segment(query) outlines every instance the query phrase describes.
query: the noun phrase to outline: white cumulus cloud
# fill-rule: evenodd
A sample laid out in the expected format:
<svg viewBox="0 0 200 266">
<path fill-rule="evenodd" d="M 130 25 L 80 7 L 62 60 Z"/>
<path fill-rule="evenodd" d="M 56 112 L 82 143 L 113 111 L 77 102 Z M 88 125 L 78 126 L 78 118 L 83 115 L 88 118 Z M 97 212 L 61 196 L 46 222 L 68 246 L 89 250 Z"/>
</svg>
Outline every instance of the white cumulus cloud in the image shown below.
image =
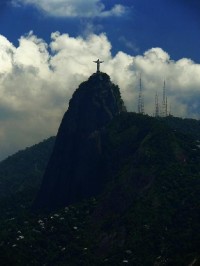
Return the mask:
<svg viewBox="0 0 200 266">
<path fill-rule="evenodd" d="M 47 14 L 51 16 L 60 17 L 90 17 L 88 18 L 95 17 L 101 17 L 120 16 L 126 13 L 127 9 L 128 8 L 124 6 L 119 4 L 114 5 L 110 10 L 106 10 L 105 5 L 100 1 L 102 0 L 89 0 L 85 1 L 81 0 L 12 0 L 13 5 L 18 7 L 22 5 L 33 5 Z"/>
<path fill-rule="evenodd" d="M 71 37 L 67 34 L 61 34 L 57 32 L 52 33 L 51 38 L 51 42 L 48 44 L 43 40 L 31 33 L 20 37 L 18 46 L 16 47 L 8 40 L 4 36 L 0 35 L 0 152 L 0 159 L 2 159 L 18 150 L 36 143 L 43 139 L 56 134 L 61 120 L 64 113 L 68 107 L 68 103 L 74 91 L 82 81 L 87 80 L 90 75 L 96 71 L 96 65 L 92 62 L 99 58 L 105 62 L 101 66 L 101 71 L 109 74 L 113 82 L 119 85 L 122 96 L 129 111 L 137 111 L 137 107 L 139 84 L 139 76 L 142 75 L 142 85 L 144 96 L 145 112 L 151 115 L 154 113 L 154 98 L 157 90 L 161 103 L 163 82 L 166 79 L 166 89 L 168 97 L 168 102 L 172 106 L 171 110 L 173 115 L 178 116 L 199 118 L 200 105 L 199 101 L 200 83 L 200 65 L 186 58 L 181 59 L 177 61 L 170 59 L 170 55 L 161 48 L 151 48 L 143 54 L 135 56 L 124 53 L 120 51 L 113 57 L 111 51 L 112 45 L 105 34 L 96 35 L 92 34 L 85 38 L 81 37 Z"/>
</svg>

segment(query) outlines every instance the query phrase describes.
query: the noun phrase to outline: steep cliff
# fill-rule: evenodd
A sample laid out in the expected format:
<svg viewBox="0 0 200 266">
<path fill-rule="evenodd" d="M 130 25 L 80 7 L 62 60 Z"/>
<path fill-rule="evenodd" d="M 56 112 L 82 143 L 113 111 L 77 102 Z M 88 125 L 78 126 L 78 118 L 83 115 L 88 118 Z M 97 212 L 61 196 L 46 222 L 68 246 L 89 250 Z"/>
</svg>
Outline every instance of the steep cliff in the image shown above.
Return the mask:
<svg viewBox="0 0 200 266">
<path fill-rule="evenodd" d="M 70 101 L 68 110 L 64 116 L 58 132 L 54 149 L 46 170 L 40 191 L 34 205 L 37 208 L 51 208 L 62 206 L 79 201 L 98 194 L 104 188 L 106 181 L 106 163 L 103 154 L 101 141 L 104 128 L 113 118 L 126 110 L 120 95 L 119 88 L 110 81 L 110 77 L 107 74 L 99 72 L 92 75 L 87 81 L 82 83 L 73 95 Z"/>
</svg>

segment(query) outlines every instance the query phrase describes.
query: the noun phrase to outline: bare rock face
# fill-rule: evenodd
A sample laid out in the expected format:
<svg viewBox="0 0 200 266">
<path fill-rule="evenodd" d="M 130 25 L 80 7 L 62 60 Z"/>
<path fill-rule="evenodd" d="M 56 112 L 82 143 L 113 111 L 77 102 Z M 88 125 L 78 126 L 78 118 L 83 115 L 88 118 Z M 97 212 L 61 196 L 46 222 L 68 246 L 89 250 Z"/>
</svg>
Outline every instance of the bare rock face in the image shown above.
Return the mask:
<svg viewBox="0 0 200 266">
<path fill-rule="evenodd" d="M 106 182 L 106 161 L 103 152 L 102 136 L 104 135 L 104 127 L 116 116 L 122 112 L 126 111 L 122 100 L 120 94 L 119 88 L 110 81 L 110 77 L 107 74 L 99 72 L 92 75 L 87 81 L 82 83 L 74 93 L 70 101 L 68 110 L 65 114 L 61 123 L 57 136 L 53 152 L 48 164 L 39 193 L 33 206 L 37 209 L 43 208 L 50 209 L 63 206 L 80 201 L 99 194 L 105 186 Z"/>
</svg>

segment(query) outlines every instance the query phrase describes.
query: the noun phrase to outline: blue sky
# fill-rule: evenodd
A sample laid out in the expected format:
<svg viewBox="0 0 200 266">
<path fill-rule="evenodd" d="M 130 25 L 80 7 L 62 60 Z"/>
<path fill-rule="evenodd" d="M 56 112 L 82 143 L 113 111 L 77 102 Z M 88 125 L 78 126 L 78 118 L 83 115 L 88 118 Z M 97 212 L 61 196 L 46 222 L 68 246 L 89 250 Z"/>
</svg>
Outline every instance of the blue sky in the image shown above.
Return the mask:
<svg viewBox="0 0 200 266">
<path fill-rule="evenodd" d="M 0 142 L 0 160 L 22 148 L 37 143 L 43 139 L 56 134 L 62 117 L 68 106 L 68 102 L 74 91 L 82 81 L 86 80 L 95 70 L 95 65 L 92 61 L 98 58 L 105 61 L 101 67 L 104 72 L 108 73 L 113 81 L 120 86 L 122 96 L 129 111 L 137 111 L 139 75 L 142 74 L 142 83 L 144 96 L 145 112 L 152 116 L 154 112 L 154 103 L 156 91 L 161 103 L 163 83 L 166 79 L 166 91 L 172 114 L 176 116 L 194 118 L 199 119 L 200 104 L 199 100 L 200 82 L 200 20 L 199 16 L 200 8 L 200 2 L 192 0 L 62 0 L 5 0 L 0 3 Z"/>
<path fill-rule="evenodd" d="M 110 10 L 117 4 L 127 7 L 127 13 L 120 16 L 96 17 L 85 17 L 83 12 L 74 17 L 55 15 L 44 11 L 37 3 L 42 2 L 37 0 L 29 1 L 21 0 L 15 5 L 10 1 L 4 1 L 1 8 L 0 25 L 0 33 L 7 37 L 10 41 L 16 44 L 19 37 L 32 30 L 38 36 L 48 41 L 53 31 L 67 32 L 72 36 L 76 36 L 84 34 L 85 27 L 89 24 L 93 24 L 93 31 L 96 33 L 105 32 L 111 41 L 113 46 L 113 54 L 120 50 L 133 54 L 142 53 L 152 47 L 161 47 L 170 54 L 174 60 L 184 57 L 190 58 L 197 62 L 200 62 L 200 55 L 199 51 L 200 43 L 200 19 L 197 12 L 200 11 L 200 3 L 196 0 L 150 0 L 105 0 L 101 2 L 105 5 L 105 10 Z M 27 2 L 32 2 L 32 4 L 24 4 Z"/>
</svg>

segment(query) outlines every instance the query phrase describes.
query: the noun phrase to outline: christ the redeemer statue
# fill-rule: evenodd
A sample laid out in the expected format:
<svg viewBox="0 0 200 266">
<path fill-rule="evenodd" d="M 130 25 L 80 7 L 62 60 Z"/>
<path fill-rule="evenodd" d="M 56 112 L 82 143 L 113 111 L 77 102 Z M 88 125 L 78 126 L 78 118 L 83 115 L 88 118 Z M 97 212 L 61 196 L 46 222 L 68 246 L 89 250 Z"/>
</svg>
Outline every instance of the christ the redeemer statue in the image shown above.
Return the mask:
<svg viewBox="0 0 200 266">
<path fill-rule="evenodd" d="M 92 61 L 95 62 L 97 65 L 97 73 L 101 72 L 100 71 L 100 64 L 104 62 L 105 61 L 100 61 L 99 59 L 96 61 Z"/>
</svg>

